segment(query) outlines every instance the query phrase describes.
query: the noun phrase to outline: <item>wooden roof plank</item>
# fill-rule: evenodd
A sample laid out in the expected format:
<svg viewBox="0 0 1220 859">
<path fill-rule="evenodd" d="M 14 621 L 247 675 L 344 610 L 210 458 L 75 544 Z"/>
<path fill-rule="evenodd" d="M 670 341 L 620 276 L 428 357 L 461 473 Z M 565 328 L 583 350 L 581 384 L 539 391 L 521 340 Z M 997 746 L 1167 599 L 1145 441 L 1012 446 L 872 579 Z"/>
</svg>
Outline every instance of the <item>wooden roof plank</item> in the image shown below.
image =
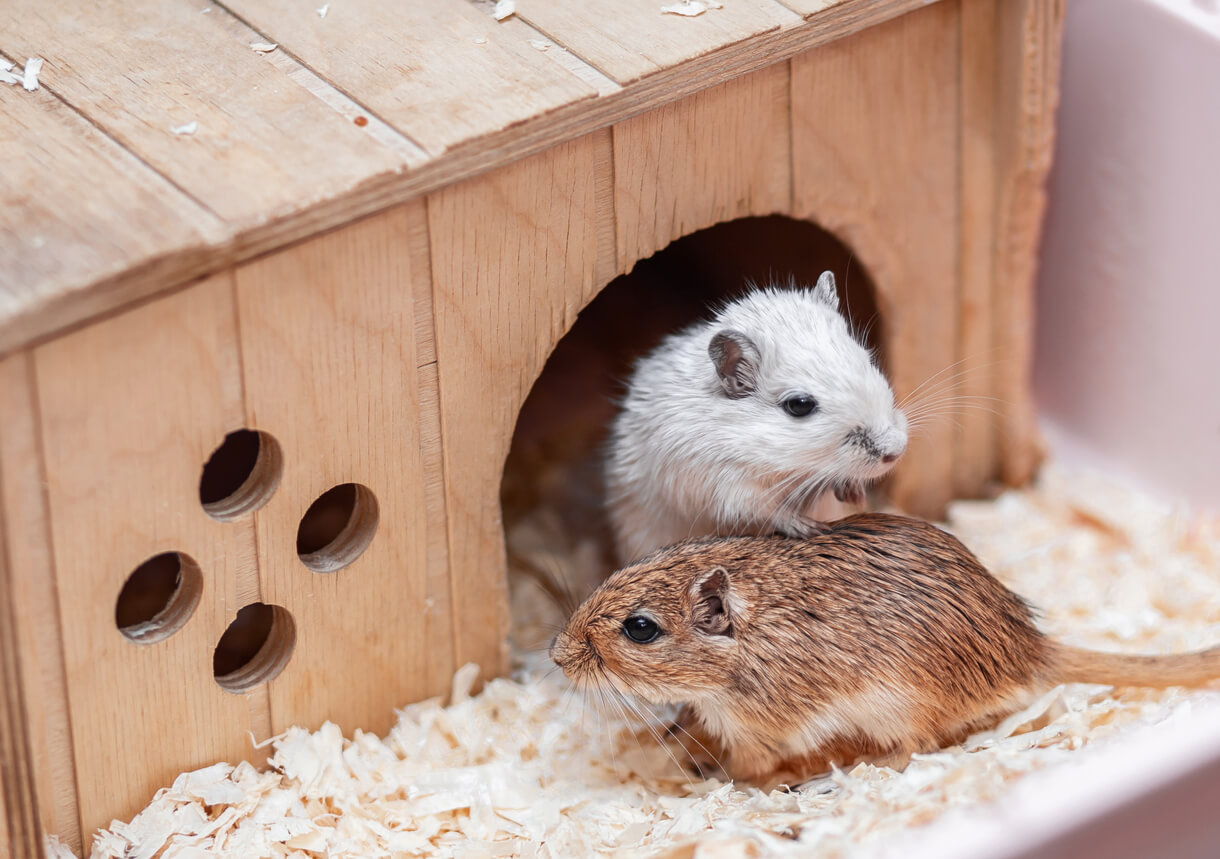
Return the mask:
<svg viewBox="0 0 1220 859">
<path fill-rule="evenodd" d="M 514 41 L 545 60 L 548 66 L 575 74 L 597 89 L 601 97 L 579 100 L 449 149 L 444 156 L 407 169 L 384 170 L 349 188 L 313 188 L 308 181 L 298 181 L 292 186 L 307 197 L 294 207 L 265 212 L 259 221 L 227 228 L 205 243 L 188 244 L 151 257 L 135 257 L 128 268 L 100 267 L 86 280 L 44 271 L 44 283 L 28 283 L 21 295 L 0 296 L 0 355 L 52 335 L 77 322 L 113 310 L 134 299 L 181 284 L 381 210 L 409 198 L 482 173 L 687 96 L 927 5 L 927 0 L 842 0 L 799 25 L 770 30 L 620 86 L 574 56 L 562 52 L 560 43 L 513 16 L 491 30 L 498 42 Z M 299 63 L 282 48 L 262 59 L 291 70 L 291 77 L 351 123 L 361 106 Z M 400 164 L 414 165 L 423 151 L 369 113 L 369 124 L 361 129 L 401 154 Z M 75 248 L 80 236 L 67 230 L 53 241 L 60 254 L 89 253 Z M 16 262 L 0 255 L 0 292 L 15 275 Z M 229 17 L 228 25 L 247 35 L 237 39 L 243 52 L 258 33 Z M 105 214 L 126 230 L 141 222 L 116 209 Z M 0 191 L 0 203 L 16 201 L 6 184 Z M 529 44 L 531 39 L 556 45 L 544 51 Z M 226 17 L 217 6 L 201 18 Z M 0 20 L 8 17 L 9 3 L 0 3 Z M 48 6 L 66 6 L 66 0 L 48 0 Z M 304 145 L 300 139 L 285 148 Z M 333 4 L 326 20 L 336 13 Z"/>
<path fill-rule="evenodd" d="M 844 0 L 780 0 L 784 5 L 803 16 L 807 17 L 825 11 L 830 8 L 846 1 Z"/>
<path fill-rule="evenodd" d="M 40 80 L 113 137 L 224 219 L 245 225 L 340 194 L 375 174 L 403 167 L 403 153 L 385 145 L 316 97 L 268 57 L 252 50 L 250 31 L 219 8 L 185 0 L 108 0 L 79 4 L 49 3 L 38 0 L 6 0 L 0 6 L 1 50 L 20 56 L 41 56 L 47 60 Z M 173 129 L 187 130 L 196 122 L 194 133 L 175 133 Z"/>
<path fill-rule="evenodd" d="M 44 89 L 28 93 L 19 87 L 0 85 L 0 318 L 6 322 L 0 348 L 22 338 L 22 320 L 40 314 L 62 325 L 81 320 L 113 301 L 131 300 L 165 285 L 136 280 L 101 295 L 93 288 L 89 301 L 75 300 L 78 293 L 97 283 L 222 239 L 225 234 L 218 220 Z"/>
<path fill-rule="evenodd" d="M 650 74 L 760 34 L 798 23 L 801 17 L 773 0 L 734 0 L 730 2 L 715 0 L 690 0 L 692 13 L 696 8 L 706 8 L 702 13 L 689 15 L 663 12 L 662 7 L 682 6 L 683 0 L 623 0 L 613 4 L 574 3 L 569 0 L 517 0 L 517 14 L 622 85 Z"/>
<path fill-rule="evenodd" d="M 595 97 L 595 90 L 555 63 L 527 41 L 503 34 L 497 21 L 465 0 L 413 0 L 408 3 L 386 3 L 381 0 L 347 0 L 331 4 L 325 17 L 296 0 L 228 0 L 225 5 L 268 38 L 299 57 L 301 61 L 435 155 L 453 146 L 509 127 L 571 103 Z"/>
</svg>

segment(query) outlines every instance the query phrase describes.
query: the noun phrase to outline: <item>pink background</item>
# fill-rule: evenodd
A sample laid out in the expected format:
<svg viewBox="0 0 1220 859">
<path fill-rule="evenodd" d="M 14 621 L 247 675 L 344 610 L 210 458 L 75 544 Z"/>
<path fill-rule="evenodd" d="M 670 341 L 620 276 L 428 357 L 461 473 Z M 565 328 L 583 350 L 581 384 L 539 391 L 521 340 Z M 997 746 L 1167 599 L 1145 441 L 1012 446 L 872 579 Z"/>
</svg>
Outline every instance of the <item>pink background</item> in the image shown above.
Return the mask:
<svg viewBox="0 0 1220 859">
<path fill-rule="evenodd" d="M 1037 309 L 1036 393 L 1048 440 L 1056 458 L 1110 467 L 1161 495 L 1220 511 L 1220 3 L 1215 0 L 1072 0 L 1067 4 L 1058 141 L 1045 228 Z"/>
</svg>

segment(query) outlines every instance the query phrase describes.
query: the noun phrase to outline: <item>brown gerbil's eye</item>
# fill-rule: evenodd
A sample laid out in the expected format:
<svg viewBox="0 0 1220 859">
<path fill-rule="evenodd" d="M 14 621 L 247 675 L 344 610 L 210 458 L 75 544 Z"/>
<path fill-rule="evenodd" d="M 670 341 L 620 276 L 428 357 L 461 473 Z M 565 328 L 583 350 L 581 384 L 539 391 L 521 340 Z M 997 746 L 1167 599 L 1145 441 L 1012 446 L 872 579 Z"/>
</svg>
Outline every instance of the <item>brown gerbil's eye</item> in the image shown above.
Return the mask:
<svg viewBox="0 0 1220 859">
<path fill-rule="evenodd" d="M 633 641 L 639 643 L 649 643 L 657 639 L 661 633 L 660 626 L 650 618 L 642 615 L 636 615 L 628 618 L 623 624 L 624 633 Z"/>
</svg>

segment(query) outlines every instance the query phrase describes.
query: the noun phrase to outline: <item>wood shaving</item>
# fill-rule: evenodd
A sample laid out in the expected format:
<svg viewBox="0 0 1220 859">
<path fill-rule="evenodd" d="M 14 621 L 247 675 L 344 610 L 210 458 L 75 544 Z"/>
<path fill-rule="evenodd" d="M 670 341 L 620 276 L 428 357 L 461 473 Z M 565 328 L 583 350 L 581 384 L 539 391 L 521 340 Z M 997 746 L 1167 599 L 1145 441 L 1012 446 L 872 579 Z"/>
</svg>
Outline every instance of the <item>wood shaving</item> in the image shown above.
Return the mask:
<svg viewBox="0 0 1220 859">
<path fill-rule="evenodd" d="M 549 42 L 543 40 L 533 39 L 529 39 L 528 41 L 531 46 L 540 51 L 545 52 L 552 46 Z"/>
<path fill-rule="evenodd" d="M 250 43 L 250 48 L 256 52 L 265 54 L 276 50 L 278 47 L 278 43 L 270 43 L 256 42 L 254 43 Z"/>
<path fill-rule="evenodd" d="M 22 80 L 23 87 L 26 91 L 32 92 L 38 89 L 39 85 L 38 77 L 44 64 L 44 60 L 40 58 L 28 58 L 25 64 Z"/>
<path fill-rule="evenodd" d="M 661 14 L 672 14 L 687 17 L 696 17 L 712 9 L 723 9 L 722 4 L 713 0 L 680 0 L 680 2 L 661 7 Z"/>
<path fill-rule="evenodd" d="M 492 13 L 496 21 L 503 21 L 515 14 L 515 0 L 497 0 Z"/>
<path fill-rule="evenodd" d="M 647 738 L 667 714 L 590 700 L 572 692 L 540 653 L 518 653 L 515 678 L 490 681 L 479 696 L 469 694 L 478 670 L 468 665 L 455 675 L 450 705 L 429 701 L 407 706 L 385 739 L 356 730 L 348 739 L 330 722 L 313 732 L 294 727 L 275 739 L 268 769 L 218 764 L 181 775 L 130 822 L 115 821 L 94 837 L 93 858 L 184 859 L 188 857 L 319 857 L 464 856 L 565 857 L 605 854 L 632 857 L 820 856 L 904 855 L 920 828 L 939 819 L 977 820 L 1011 792 L 1090 756 L 1121 760 L 1138 726 L 1181 732 L 1193 711 L 1220 706 L 1218 691 L 1122 690 L 1080 685 L 1057 687 L 1018 715 L 954 748 L 915 757 L 903 772 L 862 764 L 788 792 L 764 793 L 690 775 L 678 766 L 675 751 Z M 1003 581 L 1039 606 L 1046 631 L 1079 645 L 1127 651 L 1181 651 L 1220 642 L 1220 519 L 1197 518 L 1096 478 L 1046 469 L 1035 488 L 1007 493 L 994 501 L 953 503 L 948 524 Z M 539 592 L 514 586 L 514 607 L 532 604 L 539 625 L 554 621 L 558 610 L 538 608 Z"/>
<path fill-rule="evenodd" d="M 198 121 L 191 121 L 191 122 L 178 126 L 172 126 L 170 129 L 173 134 L 185 136 L 193 135 L 198 129 Z"/>
</svg>

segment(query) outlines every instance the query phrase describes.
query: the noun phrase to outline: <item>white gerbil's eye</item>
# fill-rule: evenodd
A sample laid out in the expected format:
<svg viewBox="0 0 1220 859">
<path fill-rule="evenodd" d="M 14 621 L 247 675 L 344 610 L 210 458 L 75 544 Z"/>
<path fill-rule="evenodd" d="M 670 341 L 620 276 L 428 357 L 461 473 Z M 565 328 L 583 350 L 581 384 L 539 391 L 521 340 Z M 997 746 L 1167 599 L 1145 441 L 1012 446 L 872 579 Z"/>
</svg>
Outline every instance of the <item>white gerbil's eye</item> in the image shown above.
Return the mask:
<svg viewBox="0 0 1220 859">
<path fill-rule="evenodd" d="M 811 396 L 804 394 L 797 394 L 784 399 L 780 404 L 782 409 L 791 416 L 800 418 L 808 416 L 816 411 L 818 406 L 817 400 Z"/>
<path fill-rule="evenodd" d="M 625 620 L 623 624 L 624 633 L 633 641 L 639 643 L 649 643 L 657 639 L 661 633 L 660 628 L 656 622 L 650 618 L 640 615 L 634 615 Z"/>
</svg>

